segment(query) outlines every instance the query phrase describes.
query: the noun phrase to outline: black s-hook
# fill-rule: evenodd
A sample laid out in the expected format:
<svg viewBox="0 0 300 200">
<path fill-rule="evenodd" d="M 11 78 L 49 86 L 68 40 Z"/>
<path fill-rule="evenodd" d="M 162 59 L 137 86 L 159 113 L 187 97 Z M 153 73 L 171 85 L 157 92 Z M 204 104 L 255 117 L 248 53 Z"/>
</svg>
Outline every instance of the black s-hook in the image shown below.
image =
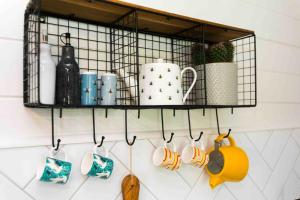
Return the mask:
<svg viewBox="0 0 300 200">
<path fill-rule="evenodd" d="M 203 134 L 203 133 L 202 131 L 197 139 L 195 139 L 193 138 L 192 133 L 191 127 L 190 116 L 190 110 L 189 109 L 187 110 L 188 114 L 188 118 L 189 132 L 190 138 L 196 142 L 198 142 L 201 138 Z"/>
<path fill-rule="evenodd" d="M 105 135 L 104 137 L 103 135 L 101 141 L 99 145 L 96 144 L 98 144 L 96 139 L 95 126 L 95 113 L 94 108 L 92 108 L 92 112 L 93 122 L 93 140 L 95 145 L 97 145 L 97 147 L 101 147 L 102 146 L 105 139 Z"/>
<path fill-rule="evenodd" d="M 128 139 L 128 134 L 127 119 L 127 109 L 125 109 L 125 135 L 126 143 L 130 146 L 132 146 L 134 144 L 137 137 L 135 136 L 134 135 L 133 139 L 131 143 Z"/>
<path fill-rule="evenodd" d="M 165 137 L 164 126 L 164 121 L 163 117 L 164 119 L 163 114 L 163 109 L 161 109 L 161 117 L 162 131 L 163 140 L 167 142 L 165 143 L 170 143 L 172 141 L 174 134 L 172 131 L 169 141 L 168 139 L 167 141 Z"/>
<path fill-rule="evenodd" d="M 54 108 L 51 108 L 51 119 L 52 133 L 52 146 L 56 152 L 57 151 L 58 151 L 61 140 L 59 139 L 57 139 L 57 145 L 55 145 L 54 132 Z"/>
<path fill-rule="evenodd" d="M 217 125 L 218 135 L 222 134 L 220 132 L 219 122 L 218 115 L 218 111 L 216 107 L 216 117 Z M 224 138 L 228 138 L 231 132 L 231 130 L 230 128 L 226 136 L 224 136 Z"/>
</svg>

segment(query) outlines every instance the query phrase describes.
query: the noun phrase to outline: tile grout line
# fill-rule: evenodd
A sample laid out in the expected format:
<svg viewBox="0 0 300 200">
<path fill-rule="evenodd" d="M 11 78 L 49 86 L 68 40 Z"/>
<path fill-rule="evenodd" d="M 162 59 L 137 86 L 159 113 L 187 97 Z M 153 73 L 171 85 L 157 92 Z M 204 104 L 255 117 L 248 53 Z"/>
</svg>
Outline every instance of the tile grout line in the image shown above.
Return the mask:
<svg viewBox="0 0 300 200">
<path fill-rule="evenodd" d="M 276 166 L 278 163 L 281 157 L 281 155 L 285 149 L 287 145 L 289 140 L 290 140 L 291 134 L 289 131 L 287 140 L 279 154 L 279 156 L 275 163 L 273 168 L 267 163 L 269 162 L 266 162 L 268 166 L 270 166 L 272 170 L 272 173 L 276 167 Z M 262 158 L 265 160 L 264 156 L 261 154 Z M 293 129 L 289 129 L 287 130 L 291 130 Z M 274 132 L 272 135 L 275 134 Z M 280 132 L 279 134 L 281 134 Z"/>
<path fill-rule="evenodd" d="M 35 174 L 24 186 L 22 189 L 25 190 L 34 180 L 36 176 Z"/>
<path fill-rule="evenodd" d="M 26 195 L 28 196 L 26 197 L 32 198 L 30 199 L 35 200 L 35 198 L 31 195 L 25 190 L 24 190 L 17 184 L 5 174 L 1 171 L 0 170 L 0 174 L 5 178 L 12 184 L 15 186 Z"/>
<path fill-rule="evenodd" d="M 291 135 L 293 136 L 291 136 L 294 141 L 299 149 L 300 149 L 300 144 L 298 144 L 297 140 L 294 135 L 293 132 Z M 299 135 L 299 137 L 300 137 L 300 136 Z"/>
<path fill-rule="evenodd" d="M 274 14 L 280 15 L 293 20 L 297 22 L 300 22 L 300 19 L 297 17 L 295 17 L 291 15 L 285 13 L 277 10 L 277 9 L 267 7 L 258 3 L 254 3 L 250 1 L 246 0 L 243 0 L 244 3 L 257 7 L 263 9 L 268 12 L 270 12 Z"/>
<path fill-rule="evenodd" d="M 177 175 L 183 180 L 183 183 L 184 181 L 186 185 L 191 189 L 192 189 L 192 187 L 188 182 L 179 171 L 174 172 L 178 174 Z"/>
<path fill-rule="evenodd" d="M 290 139 L 293 139 L 291 138 L 292 136 L 290 135 L 293 135 L 289 132 L 288 138 L 286 142 L 287 143 L 285 143 L 283 148 L 279 154 L 280 155 L 276 162 L 274 166 L 274 170 L 275 169 L 281 157 L 284 150 L 285 150 Z"/>
<path fill-rule="evenodd" d="M 72 200 L 78 192 L 87 181 L 89 178 L 90 177 L 86 177 L 85 179 L 77 188 L 71 195 L 69 198 L 69 200 Z"/>
<path fill-rule="evenodd" d="M 221 188 L 220 186 L 219 189 L 216 193 L 214 197 L 211 199 L 214 200 L 216 199 L 218 194 L 219 194 L 221 190 L 224 186 L 226 184 L 222 184 Z"/>
<path fill-rule="evenodd" d="M 196 186 L 198 182 L 199 182 L 201 177 L 204 172 L 204 171 L 203 169 L 200 175 L 197 180 L 191 188 L 190 192 L 188 193 L 186 198 L 185 199 L 187 200 Z"/>
<path fill-rule="evenodd" d="M 264 193 L 262 189 L 259 188 L 259 187 L 251 176 L 249 175 L 248 177 L 249 179 L 257 189 L 264 198 L 267 199 L 267 198 Z M 271 178 L 271 175 L 270 176 Z"/>
<path fill-rule="evenodd" d="M 23 38 L 16 38 L 6 37 L 0 36 L 0 40 L 12 41 L 23 42 Z"/>
<path fill-rule="evenodd" d="M 141 180 L 141 183 L 148 192 L 157 200 L 159 200 L 159 198 L 146 186 Z"/>
<path fill-rule="evenodd" d="M 282 187 L 277 199 L 279 199 L 281 194 L 283 194 L 284 187 L 285 187 L 291 175 L 294 170 L 294 165 L 296 164 L 294 164 L 292 169 L 289 173 L 289 174 L 283 185 L 283 187 Z M 300 154 L 300 151 L 297 156 L 297 158 Z M 296 158 L 296 160 L 295 163 L 297 160 Z"/>
<path fill-rule="evenodd" d="M 298 174 L 295 170 L 295 168 L 293 168 L 292 171 L 294 171 L 294 172 L 299 180 L 300 180 L 300 175 L 298 175 Z M 300 154 L 299 153 L 299 155 L 300 155 Z"/>
<path fill-rule="evenodd" d="M 267 181 L 266 182 L 265 186 L 264 186 L 263 190 L 265 190 L 267 185 L 270 180 L 277 165 L 282 156 L 283 151 L 285 150 L 287 146 L 291 136 L 291 134 L 290 132 L 287 140 L 286 143 L 283 148 L 279 154 L 280 155 L 274 166 L 274 169 L 273 169 L 271 174 Z"/>
<path fill-rule="evenodd" d="M 261 40 L 265 40 L 266 41 L 271 42 L 285 46 L 289 46 L 294 48 L 298 48 L 296 49 L 300 48 L 300 45 L 296 45 L 291 43 L 284 42 L 274 39 L 270 39 L 263 37 L 265 36 L 260 36 L 256 35 L 256 38 Z"/>
<path fill-rule="evenodd" d="M 114 200 L 118 200 L 116 199 L 120 198 L 118 197 L 122 195 L 122 191 L 120 191 L 117 195 Z"/>
<path fill-rule="evenodd" d="M 273 170 L 266 160 L 265 159 L 262 154 L 263 153 L 259 151 L 255 145 L 251 140 L 247 134 L 245 134 L 247 138 L 251 144 L 253 147 L 254 145 L 254 148 L 260 156 L 264 162 L 271 172 L 273 171 Z M 266 142 L 264 146 L 264 149 L 266 145 L 271 136 L 271 135 L 270 133 L 269 137 Z"/>
<path fill-rule="evenodd" d="M 225 183 L 224 186 L 225 188 L 226 186 L 226 188 L 233 197 L 235 200 L 238 200 L 234 194 L 228 187 Z"/>
<path fill-rule="evenodd" d="M 267 140 L 264 145 L 264 146 L 261 151 L 258 152 L 262 155 L 267 145 L 267 144 L 274 133 L 273 129 L 271 132 L 270 130 L 270 134 Z"/>
</svg>

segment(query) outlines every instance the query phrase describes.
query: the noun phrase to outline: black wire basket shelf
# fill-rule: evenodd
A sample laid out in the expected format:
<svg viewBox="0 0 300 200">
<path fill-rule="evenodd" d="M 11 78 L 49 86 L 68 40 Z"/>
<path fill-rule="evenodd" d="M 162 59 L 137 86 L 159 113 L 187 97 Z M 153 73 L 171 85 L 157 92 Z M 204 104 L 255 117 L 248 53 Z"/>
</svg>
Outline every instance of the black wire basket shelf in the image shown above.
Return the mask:
<svg viewBox="0 0 300 200">
<path fill-rule="evenodd" d="M 255 107 L 257 102 L 256 79 L 256 42 L 254 32 L 242 29 L 200 21 L 169 14 L 109 1 L 81 1 L 77 4 L 73 2 L 68 5 L 60 0 L 35 0 L 30 2 L 25 12 L 24 37 L 24 76 L 23 80 L 24 94 L 24 103 L 25 107 L 48 108 L 88 108 L 121 109 L 154 109 L 158 108 L 177 109 L 232 108 L 243 107 Z M 75 57 L 81 72 L 92 71 L 99 74 L 108 72 L 118 74 L 128 72 L 121 77 L 117 77 L 117 90 L 116 105 L 109 106 L 101 105 L 86 106 L 82 105 L 73 106 L 51 105 L 41 104 L 40 99 L 40 37 L 42 29 L 46 31 L 51 49 L 52 57 L 57 64 L 61 57 L 63 44 L 60 40 L 60 35 L 67 32 L 71 34 L 71 44 L 75 50 Z M 142 65 L 153 62 L 160 57 L 167 62 L 177 64 L 182 69 L 186 67 L 192 67 L 196 70 L 198 75 L 197 82 L 188 96 L 184 105 L 140 105 L 140 98 L 139 71 Z M 212 104 L 208 101 L 207 76 L 207 63 L 196 67 L 192 59 L 192 47 L 197 44 L 203 45 L 203 57 L 205 61 L 204 46 L 227 41 L 231 42 L 235 49 L 233 62 L 237 65 L 237 101 L 233 104 Z M 186 93 L 193 79 L 193 73 L 187 72 L 182 79 L 182 91 Z M 132 79 L 137 80 L 135 84 L 129 86 L 124 79 Z M 88 10 L 92 13 L 98 10 L 97 15 L 87 15 Z"/>
</svg>

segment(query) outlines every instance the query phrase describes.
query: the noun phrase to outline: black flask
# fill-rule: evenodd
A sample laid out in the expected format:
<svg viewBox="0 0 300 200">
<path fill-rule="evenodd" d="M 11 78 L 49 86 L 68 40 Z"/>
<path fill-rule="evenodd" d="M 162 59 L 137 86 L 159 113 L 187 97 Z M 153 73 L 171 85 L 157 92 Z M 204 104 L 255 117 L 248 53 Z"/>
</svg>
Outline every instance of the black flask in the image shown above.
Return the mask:
<svg viewBox="0 0 300 200">
<path fill-rule="evenodd" d="M 60 36 L 65 36 L 66 40 L 65 45 L 62 49 L 62 56 L 57 66 L 56 73 L 56 104 L 62 105 L 75 106 L 80 105 L 80 74 L 79 67 L 76 61 L 75 62 L 74 52 L 74 48 L 70 43 L 70 33 L 65 33 Z"/>
</svg>

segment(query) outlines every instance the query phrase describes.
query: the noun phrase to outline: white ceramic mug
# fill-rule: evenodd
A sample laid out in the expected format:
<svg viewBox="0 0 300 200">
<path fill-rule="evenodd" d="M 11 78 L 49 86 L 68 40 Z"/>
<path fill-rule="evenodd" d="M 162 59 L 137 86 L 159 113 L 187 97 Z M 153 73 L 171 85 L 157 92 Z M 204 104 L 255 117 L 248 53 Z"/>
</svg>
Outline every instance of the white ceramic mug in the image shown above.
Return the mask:
<svg viewBox="0 0 300 200">
<path fill-rule="evenodd" d="M 201 148 L 196 146 L 193 140 L 190 144 L 186 145 L 182 151 L 181 157 L 182 155 L 182 161 L 186 164 L 190 164 L 194 166 L 199 167 L 205 166 L 208 162 L 208 156 L 204 150 L 203 149 L 203 145 L 200 146 L 202 146 Z"/>
<path fill-rule="evenodd" d="M 60 184 L 66 184 L 69 179 L 72 167 L 72 163 L 68 162 L 67 159 L 65 152 L 61 149 L 57 151 L 53 148 L 49 151 L 49 155 L 43 158 L 40 163 L 37 170 L 36 179 L 43 182 L 53 183 Z"/>
<path fill-rule="evenodd" d="M 111 175 L 113 171 L 114 165 L 114 164 L 113 160 L 109 158 L 109 154 L 107 149 L 103 147 L 97 147 L 97 145 L 95 145 L 92 152 L 89 152 L 85 154 L 82 160 L 81 165 L 81 172 L 83 175 L 92 176 L 104 179 L 108 179 Z M 104 155 L 100 152 L 100 148 L 104 150 Z"/>
<path fill-rule="evenodd" d="M 164 145 L 160 146 L 154 151 L 153 158 L 153 164 L 156 166 L 164 167 L 164 168 L 172 170 L 178 170 L 181 165 L 181 161 L 182 163 L 180 156 L 176 151 L 176 148 L 174 144 L 172 145 L 173 147 L 171 150 L 170 146 L 169 148 L 167 143 L 164 143 Z"/>
</svg>

